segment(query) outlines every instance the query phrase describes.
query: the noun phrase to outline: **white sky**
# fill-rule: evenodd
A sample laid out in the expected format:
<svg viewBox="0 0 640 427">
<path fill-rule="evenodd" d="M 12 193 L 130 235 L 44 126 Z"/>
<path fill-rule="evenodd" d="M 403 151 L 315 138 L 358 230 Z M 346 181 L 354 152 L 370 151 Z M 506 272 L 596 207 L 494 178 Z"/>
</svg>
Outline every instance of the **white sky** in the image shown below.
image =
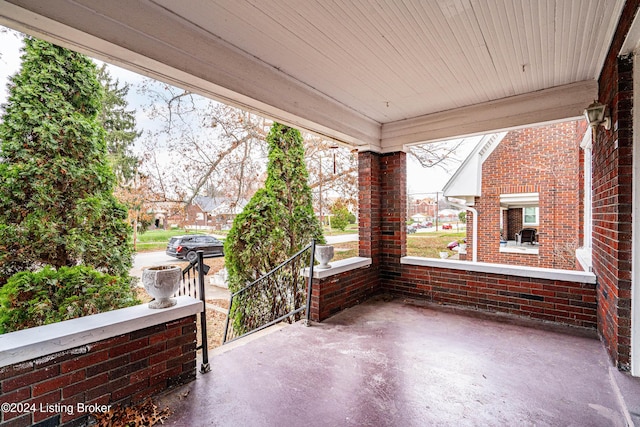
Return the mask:
<svg viewBox="0 0 640 427">
<path fill-rule="evenodd" d="M 450 171 L 444 171 L 440 168 L 423 168 L 411 156 L 407 156 L 407 173 L 408 181 L 407 185 L 408 193 L 414 197 L 419 199 L 442 189 L 450 177 L 455 172 L 456 166 L 452 167 Z M 4 104 L 8 96 L 7 86 L 9 77 L 17 72 L 20 67 L 20 50 L 23 42 L 11 29 L 7 32 L 0 32 L 0 104 Z M 116 66 L 109 65 L 109 71 L 112 77 L 121 81 L 131 83 L 132 86 L 127 97 L 129 108 L 137 110 L 136 117 L 138 130 L 146 130 L 155 127 L 153 123 L 142 110 L 142 106 L 147 102 L 137 93 L 135 84 L 141 82 L 144 77 Z M 464 144 L 456 155 L 461 162 L 474 146 L 474 139 L 470 139 L 470 143 Z M 95 60 L 99 65 L 102 62 Z"/>
</svg>

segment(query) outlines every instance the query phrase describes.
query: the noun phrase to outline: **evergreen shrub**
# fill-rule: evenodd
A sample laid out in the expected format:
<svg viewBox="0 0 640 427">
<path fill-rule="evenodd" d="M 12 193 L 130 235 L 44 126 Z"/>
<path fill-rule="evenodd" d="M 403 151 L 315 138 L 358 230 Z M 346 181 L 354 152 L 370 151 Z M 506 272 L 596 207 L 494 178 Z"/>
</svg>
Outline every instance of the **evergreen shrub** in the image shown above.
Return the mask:
<svg viewBox="0 0 640 427">
<path fill-rule="evenodd" d="M 85 266 L 63 267 L 57 270 L 47 266 L 38 272 L 24 271 L 11 276 L 8 281 L 0 290 L 0 334 L 99 313 L 138 304 L 132 289 L 130 280 L 122 277 L 105 274 Z"/>
</svg>

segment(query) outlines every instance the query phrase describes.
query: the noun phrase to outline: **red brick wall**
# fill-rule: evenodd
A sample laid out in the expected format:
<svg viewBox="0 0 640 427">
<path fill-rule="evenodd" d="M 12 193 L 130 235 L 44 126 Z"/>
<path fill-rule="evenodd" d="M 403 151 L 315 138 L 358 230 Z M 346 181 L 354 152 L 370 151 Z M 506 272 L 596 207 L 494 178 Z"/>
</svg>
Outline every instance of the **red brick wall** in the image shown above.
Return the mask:
<svg viewBox="0 0 640 427">
<path fill-rule="evenodd" d="M 473 222 L 474 224 L 473 217 L 474 215 L 472 211 L 466 210 L 466 227 L 467 239 L 466 238 L 467 245 L 467 251 L 466 260 L 472 260 L 473 247 L 474 243 L 472 238 L 473 234 Z"/>
<path fill-rule="evenodd" d="M 402 152 L 381 155 L 381 213 L 380 217 L 381 225 L 381 239 L 383 243 L 381 260 L 380 275 L 381 285 L 386 280 L 400 275 L 400 258 L 406 255 L 406 154 Z"/>
<path fill-rule="evenodd" d="M 380 220 L 381 218 L 382 264 L 398 262 L 401 257 L 406 255 L 406 209 L 407 205 L 406 176 L 406 153 L 402 152 L 383 154 L 380 159 L 381 186 L 380 187 L 381 209 Z"/>
<path fill-rule="evenodd" d="M 598 328 L 613 361 L 622 369 L 630 368 L 631 254 L 632 220 L 632 174 L 633 66 L 631 58 L 617 58 L 619 52 L 640 4 L 639 0 L 627 0 L 599 79 L 599 101 L 607 105 L 612 115 L 612 128 L 608 131 L 599 125 L 594 138 L 592 154 L 593 238 L 592 249 L 593 271 L 598 277 Z"/>
<path fill-rule="evenodd" d="M 380 155 L 372 152 L 360 152 L 358 157 L 359 183 L 359 198 L 358 202 L 359 214 L 359 256 L 372 258 L 373 264 L 378 265 L 380 261 L 381 247 L 381 228 L 380 224 L 381 202 L 381 192 Z"/>
<path fill-rule="evenodd" d="M 482 197 L 476 198 L 478 214 L 478 261 L 563 269 L 575 269 L 575 250 L 578 245 L 579 230 L 581 223 L 579 206 L 582 202 L 579 190 L 579 145 L 584 127 L 577 122 L 567 122 L 557 124 L 527 128 L 509 132 L 483 165 Z M 540 224 L 536 227 L 539 234 L 538 254 L 521 254 L 503 253 L 499 252 L 500 194 L 539 192 Z M 513 239 L 516 232 L 522 228 L 521 219 L 515 219 L 515 213 L 509 216 L 508 238 Z"/>
<path fill-rule="evenodd" d="M 400 258 L 406 254 L 406 219 L 407 207 L 406 184 L 406 154 L 402 152 L 387 154 L 380 154 L 369 152 L 360 152 L 359 157 L 359 252 L 360 256 L 372 258 L 372 266 L 375 271 L 381 271 L 380 279 L 384 279 L 385 274 L 394 274 L 390 271 L 393 265 L 399 265 Z M 371 285 L 377 289 L 379 278 Z M 380 265 L 385 265 L 385 271 L 379 270 Z"/>
<path fill-rule="evenodd" d="M 380 280 L 386 276 L 395 274 L 390 270 L 399 268 L 400 258 L 406 254 L 406 153 L 379 154 L 370 152 L 360 152 L 359 157 L 359 256 L 372 258 L 372 265 L 366 268 L 351 271 L 322 280 L 314 280 L 312 292 L 311 315 L 312 320 L 322 320 L 346 308 L 357 304 L 379 292 Z M 381 264 L 385 266 L 384 273 L 380 268 Z"/>
<path fill-rule="evenodd" d="M 196 316 L 191 316 L 171 322 L 151 327 L 55 354 L 5 367 L 0 368 L 0 392 L 2 402 L 35 405 L 37 411 L 28 413 L 4 412 L 0 418 L 0 423 L 16 427 L 27 426 L 46 420 L 53 425 L 68 423 L 74 420 L 86 420 L 87 415 L 76 411 L 79 403 L 107 405 L 135 403 L 169 388 L 180 385 L 195 379 L 196 360 Z M 70 405 L 73 410 L 56 413 L 42 412 L 38 410 L 41 404 L 45 407 L 49 404 Z"/>
<path fill-rule="evenodd" d="M 335 275 L 325 279 L 314 279 L 312 286 L 311 320 L 317 321 L 321 321 L 345 309 L 357 305 L 379 292 L 379 271 L 378 267 L 372 266 L 368 267 L 362 268 Z"/>
<path fill-rule="evenodd" d="M 506 223 L 507 225 L 506 230 L 507 228 L 506 236 L 507 240 L 515 240 L 515 236 L 523 227 L 523 212 L 522 208 L 516 208 L 503 211 L 505 216 L 507 217 Z"/>
<path fill-rule="evenodd" d="M 408 265 L 403 265 L 401 276 L 392 281 L 388 280 L 384 282 L 384 291 L 397 295 L 424 299 L 430 302 L 457 305 L 495 312 L 500 312 L 588 328 L 596 328 L 596 285 L 532 278 L 527 278 L 496 274 L 440 268 Z"/>
</svg>

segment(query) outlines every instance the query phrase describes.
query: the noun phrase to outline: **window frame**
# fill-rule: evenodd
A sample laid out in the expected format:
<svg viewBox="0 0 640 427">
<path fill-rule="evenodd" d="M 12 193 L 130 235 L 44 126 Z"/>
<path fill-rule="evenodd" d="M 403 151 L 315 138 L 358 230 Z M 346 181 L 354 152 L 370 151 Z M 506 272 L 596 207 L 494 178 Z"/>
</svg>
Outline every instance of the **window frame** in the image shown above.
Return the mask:
<svg viewBox="0 0 640 427">
<path fill-rule="evenodd" d="M 526 206 L 522 208 L 523 215 L 522 218 L 523 227 L 526 226 L 539 226 L 540 216 L 540 211 L 539 206 Z M 526 220 L 527 216 L 531 216 L 531 214 L 527 214 L 527 209 L 534 209 L 535 221 L 533 222 L 527 222 Z"/>
</svg>

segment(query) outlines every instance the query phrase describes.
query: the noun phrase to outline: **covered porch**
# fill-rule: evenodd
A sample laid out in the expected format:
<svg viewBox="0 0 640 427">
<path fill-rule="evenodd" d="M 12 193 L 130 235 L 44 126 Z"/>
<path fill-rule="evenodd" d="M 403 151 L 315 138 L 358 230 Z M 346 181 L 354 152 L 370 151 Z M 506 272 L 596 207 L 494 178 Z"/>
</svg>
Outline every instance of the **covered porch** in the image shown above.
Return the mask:
<svg viewBox="0 0 640 427">
<path fill-rule="evenodd" d="M 440 424 L 564 423 L 579 425 L 624 424 L 610 380 L 609 364 L 640 376 L 640 304 L 638 255 L 640 141 L 633 131 L 638 118 L 640 67 L 634 67 L 640 34 L 637 0 L 552 1 L 495 3 L 469 0 L 382 2 L 376 8 L 364 0 L 342 3 L 273 1 L 263 8 L 261 2 L 81 1 L 0 0 L 0 23 L 213 98 L 322 135 L 358 150 L 359 186 L 359 255 L 350 268 L 314 280 L 312 315 L 319 323 L 306 330 L 296 325 L 214 358 L 212 373 L 199 376 L 186 399 L 177 399 L 175 420 L 220 421 L 223 414 L 235 413 L 236 421 L 254 425 L 302 416 L 311 424 L 422 424 L 424 419 Z M 592 265 L 583 273 L 534 268 L 526 273 L 507 265 L 406 257 L 407 180 L 406 147 L 459 136 L 474 135 L 581 117 L 585 107 L 596 99 L 607 107 L 614 125 L 609 129 L 596 125 L 586 150 L 590 152 L 584 215 L 575 215 L 584 227 L 583 244 Z M 592 336 L 580 338 L 431 310 L 403 299 L 468 308 L 487 316 L 499 313 Z M 393 295 L 392 302 L 365 302 L 378 295 Z"/>
</svg>

